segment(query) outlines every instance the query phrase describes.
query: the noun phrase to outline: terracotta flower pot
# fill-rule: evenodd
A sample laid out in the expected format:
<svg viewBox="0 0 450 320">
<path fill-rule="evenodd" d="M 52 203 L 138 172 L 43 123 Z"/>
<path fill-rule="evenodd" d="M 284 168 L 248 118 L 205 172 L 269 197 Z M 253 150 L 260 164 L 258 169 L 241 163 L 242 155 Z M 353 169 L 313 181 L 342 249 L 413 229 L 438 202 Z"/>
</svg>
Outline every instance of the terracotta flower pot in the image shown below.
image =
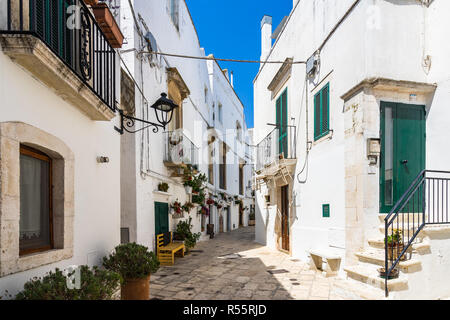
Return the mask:
<svg viewBox="0 0 450 320">
<path fill-rule="evenodd" d="M 394 244 L 388 244 L 388 260 L 392 261 L 397 260 L 398 257 L 404 249 L 404 245 L 400 243 L 396 243 Z M 406 255 L 403 255 L 401 259 L 399 260 L 403 261 L 406 260 Z"/>
<path fill-rule="evenodd" d="M 124 284 L 121 287 L 121 300 L 150 300 L 150 274 L 148 277 L 140 279 L 126 279 Z"/>
</svg>

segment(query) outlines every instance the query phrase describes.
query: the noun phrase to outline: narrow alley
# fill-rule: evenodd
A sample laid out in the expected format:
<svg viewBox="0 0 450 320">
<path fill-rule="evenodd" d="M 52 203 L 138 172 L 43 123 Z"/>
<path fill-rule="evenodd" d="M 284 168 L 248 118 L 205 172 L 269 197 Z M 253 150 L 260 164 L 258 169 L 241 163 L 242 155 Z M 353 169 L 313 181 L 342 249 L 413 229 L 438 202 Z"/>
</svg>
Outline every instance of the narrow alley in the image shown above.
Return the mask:
<svg viewBox="0 0 450 320">
<path fill-rule="evenodd" d="M 151 299 L 176 300 L 310 300 L 329 300 L 358 299 L 355 294 L 345 289 L 345 281 L 338 278 L 326 278 L 321 273 L 310 270 L 309 265 L 280 252 L 275 251 L 254 242 L 254 227 L 248 227 L 239 229 L 229 233 L 221 233 L 214 239 L 210 241 L 200 242 L 192 252 L 183 258 L 178 258 L 173 266 L 162 267 L 151 279 Z"/>
</svg>

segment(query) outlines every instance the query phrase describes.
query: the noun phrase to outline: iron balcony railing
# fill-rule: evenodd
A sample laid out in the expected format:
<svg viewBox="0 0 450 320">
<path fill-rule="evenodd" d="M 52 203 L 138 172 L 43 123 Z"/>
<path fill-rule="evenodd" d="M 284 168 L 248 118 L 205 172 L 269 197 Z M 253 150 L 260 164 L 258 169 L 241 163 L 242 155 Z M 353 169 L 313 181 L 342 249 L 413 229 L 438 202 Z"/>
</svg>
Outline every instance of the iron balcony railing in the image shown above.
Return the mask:
<svg viewBox="0 0 450 320">
<path fill-rule="evenodd" d="M 256 150 L 257 155 L 256 162 L 256 170 L 258 171 L 269 165 L 280 158 L 285 159 L 296 159 L 296 126 L 284 126 L 282 131 L 278 126 L 271 132 L 257 145 Z"/>
<path fill-rule="evenodd" d="M 42 40 L 81 80 L 94 93 L 111 109 L 115 111 L 115 91 L 116 63 L 115 51 L 109 44 L 91 12 L 82 0 L 6 0 L 6 22 L 0 17 L 0 34 L 30 34 Z"/>
<path fill-rule="evenodd" d="M 164 162 L 173 164 L 178 165 L 184 164 L 188 165 L 192 165 L 194 168 L 198 168 L 198 164 L 199 148 L 180 130 L 175 131 L 163 132 L 165 149 L 164 156 Z"/>
<path fill-rule="evenodd" d="M 385 292 L 388 297 L 388 280 L 392 275 L 394 270 L 403 259 L 407 258 L 407 254 L 411 252 L 411 247 L 415 242 L 422 229 L 427 225 L 450 224 L 449 199 L 449 190 L 450 172 L 444 171 L 424 170 L 417 176 L 408 189 L 397 202 L 385 219 Z"/>
</svg>

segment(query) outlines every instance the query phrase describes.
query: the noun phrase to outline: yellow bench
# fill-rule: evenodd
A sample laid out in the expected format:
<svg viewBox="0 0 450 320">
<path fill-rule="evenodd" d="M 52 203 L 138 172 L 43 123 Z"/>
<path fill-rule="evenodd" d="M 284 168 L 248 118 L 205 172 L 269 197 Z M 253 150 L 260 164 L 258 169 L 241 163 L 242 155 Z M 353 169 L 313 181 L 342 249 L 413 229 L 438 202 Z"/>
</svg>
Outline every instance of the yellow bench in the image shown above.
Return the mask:
<svg viewBox="0 0 450 320">
<path fill-rule="evenodd" d="M 157 235 L 157 255 L 161 265 L 165 266 L 174 264 L 174 259 L 175 255 L 183 257 L 185 252 L 185 247 L 184 243 L 173 243 L 173 234 L 174 233 L 170 232 L 170 242 L 164 246 L 164 235 L 166 234 L 161 234 Z"/>
</svg>

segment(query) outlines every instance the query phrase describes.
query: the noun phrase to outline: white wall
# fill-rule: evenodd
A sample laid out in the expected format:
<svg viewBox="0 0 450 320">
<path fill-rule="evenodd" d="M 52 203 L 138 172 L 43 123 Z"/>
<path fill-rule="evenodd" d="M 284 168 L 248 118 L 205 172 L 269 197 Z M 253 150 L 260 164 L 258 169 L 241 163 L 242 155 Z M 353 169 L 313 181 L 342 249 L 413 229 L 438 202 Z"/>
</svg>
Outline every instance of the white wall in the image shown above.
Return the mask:
<svg viewBox="0 0 450 320">
<path fill-rule="evenodd" d="M 166 68 L 177 68 L 191 94 L 183 101 L 183 131 L 199 149 L 199 171 L 208 174 L 208 126 L 213 126 L 213 105 L 218 106 L 217 101 L 221 100 L 227 115 L 233 114 L 233 118 L 243 118 L 243 108 L 218 66 L 208 71 L 207 61 L 182 59 L 173 57 L 159 57 L 152 62 L 156 63 L 151 66 L 146 59 L 146 54 L 143 64 L 134 52 L 124 53 L 126 64 L 132 71 L 134 77 L 141 88 L 150 104 L 157 100 L 162 92 L 168 92 Z M 123 165 L 123 172 L 132 170 L 136 174 L 123 176 L 127 184 L 136 184 L 136 192 L 130 191 L 123 194 L 123 201 L 130 204 L 126 216 L 136 216 L 136 227 L 133 226 L 133 219 L 123 219 L 122 227 L 136 228 L 136 241 L 154 249 L 155 230 L 154 211 L 154 201 L 172 202 L 178 199 L 182 204 L 189 199 L 182 185 L 177 180 L 170 177 L 171 172 L 163 163 L 164 148 L 162 130 L 156 134 L 151 131 L 135 134 L 133 138 L 124 138 L 123 149 L 131 152 L 123 153 L 124 160 L 128 163 Z M 155 38 L 160 52 L 181 54 L 195 56 L 205 56 L 205 51 L 201 46 L 187 7 L 184 1 L 180 1 L 180 29 L 176 29 L 168 13 L 167 1 L 134 1 L 134 9 L 139 21 L 139 27 L 143 33 L 147 32 L 139 17 L 141 16 L 149 30 Z M 128 4 L 128 0 L 122 0 L 121 27 L 126 35 L 128 44 L 123 49 L 142 48 L 141 41 L 136 31 L 133 32 L 134 24 Z M 236 193 L 238 172 L 237 166 L 235 170 L 227 169 L 227 184 L 230 193 Z M 162 199 L 153 192 L 161 181 L 169 183 L 170 198 Z M 201 219 L 195 208 L 190 215 L 193 219 L 194 232 L 201 232 Z M 144 117 L 142 109 L 143 104 L 140 93 L 136 89 L 136 114 L 138 118 Z M 210 191 L 218 191 L 219 180 L 217 164 L 215 170 L 214 186 L 209 186 Z M 219 218 L 215 207 L 211 212 L 211 218 L 217 233 Z M 233 223 L 237 226 L 239 220 L 235 220 L 237 209 L 232 208 Z M 174 230 L 178 220 L 170 220 L 170 229 Z M 149 121 L 155 121 L 154 115 L 150 113 Z M 208 239 L 204 230 L 202 239 Z M 205 87 L 208 95 L 205 100 Z M 215 146 L 217 156 L 218 152 L 216 141 Z M 218 115 L 216 111 L 216 125 Z M 226 227 L 226 214 L 224 221 Z"/>
<path fill-rule="evenodd" d="M 74 236 L 74 258 L 27 271 L 0 278 L 0 295 L 6 288 L 12 295 L 22 288 L 24 283 L 35 276 L 40 276 L 57 267 L 62 268 L 72 265 L 88 264 L 92 266 L 101 262 L 101 258 L 106 255 L 119 243 L 120 215 L 120 139 L 113 127 L 115 122 L 95 122 L 91 120 L 76 108 L 66 102 L 0 52 L 0 83 L 1 109 L 0 122 L 9 121 L 20 121 L 36 127 L 59 138 L 73 151 L 75 159 L 74 203 L 75 211 Z M 97 156 L 108 156 L 111 162 L 104 164 L 97 163 Z"/>
<path fill-rule="evenodd" d="M 305 82 L 305 65 L 293 65 L 290 79 L 285 85 L 288 89 L 289 118 L 297 127 L 298 135 L 296 176 L 307 162 L 306 170 L 299 177 L 307 183 L 299 183 L 295 175 L 294 190 L 296 197 L 294 214 L 296 218 L 291 227 L 292 255 L 306 259 L 308 249 L 315 247 L 344 246 L 345 210 L 344 124 L 342 95 L 366 78 L 375 77 L 439 84 L 431 105 L 427 121 L 427 168 L 449 170 L 450 153 L 443 149 L 448 135 L 444 121 L 448 118 L 448 108 L 443 107 L 448 99 L 448 63 L 446 58 L 450 52 L 449 45 L 441 41 L 447 33 L 449 2 L 435 0 L 427 10 L 418 1 L 397 1 L 373 0 L 360 2 L 324 46 L 321 52 L 321 64 L 319 74 L 311 81 Z M 353 0 L 330 0 L 326 1 L 301 1 L 291 15 L 285 28 L 276 41 L 269 56 L 269 60 L 284 60 L 290 56 L 296 61 L 305 61 L 316 51 L 331 30 L 352 4 Z M 273 128 L 265 125 L 275 121 L 275 100 L 267 88 L 280 66 L 276 65 L 265 65 L 255 79 L 254 86 L 255 116 L 255 143 L 259 143 Z M 306 141 L 313 141 L 313 106 L 314 94 L 328 82 L 330 83 L 330 127 L 333 131 L 332 138 L 313 145 L 307 159 L 306 154 Z M 270 208 L 268 215 L 262 196 L 265 190 L 257 194 L 257 225 L 257 240 L 274 248 L 272 223 L 275 208 Z M 432 56 L 432 66 L 428 75 L 421 63 L 425 55 Z M 331 219 L 322 218 L 322 206 L 325 202 L 331 204 Z M 306 97 L 308 101 L 309 136 L 306 138 Z"/>
</svg>

